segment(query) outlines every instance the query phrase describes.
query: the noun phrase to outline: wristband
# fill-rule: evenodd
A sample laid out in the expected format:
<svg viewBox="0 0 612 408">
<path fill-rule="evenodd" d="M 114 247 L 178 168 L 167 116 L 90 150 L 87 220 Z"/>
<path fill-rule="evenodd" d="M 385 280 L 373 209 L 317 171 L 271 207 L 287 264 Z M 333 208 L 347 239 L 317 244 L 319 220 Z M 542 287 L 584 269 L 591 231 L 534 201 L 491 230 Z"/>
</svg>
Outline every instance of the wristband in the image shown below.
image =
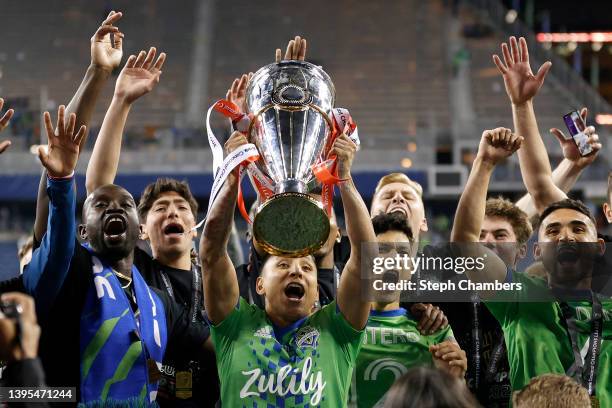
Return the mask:
<svg viewBox="0 0 612 408">
<path fill-rule="evenodd" d="M 74 169 L 69 175 L 60 177 L 52 176 L 47 172 L 48 179 L 55 181 L 68 180 L 74 177 L 75 174 Z"/>
</svg>

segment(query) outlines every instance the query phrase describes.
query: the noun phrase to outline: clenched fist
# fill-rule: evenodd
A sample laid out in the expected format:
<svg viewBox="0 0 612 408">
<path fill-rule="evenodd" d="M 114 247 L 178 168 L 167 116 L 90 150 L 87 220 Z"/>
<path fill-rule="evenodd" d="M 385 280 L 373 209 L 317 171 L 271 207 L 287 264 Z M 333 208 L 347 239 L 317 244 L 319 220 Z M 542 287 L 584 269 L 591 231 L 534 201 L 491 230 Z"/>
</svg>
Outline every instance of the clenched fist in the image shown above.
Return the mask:
<svg viewBox="0 0 612 408">
<path fill-rule="evenodd" d="M 478 151 L 478 157 L 485 162 L 495 165 L 511 155 L 519 149 L 524 139 L 523 137 L 515 134 L 509 129 L 505 128 L 498 128 L 491 130 L 485 130 L 482 135 Z"/>
</svg>

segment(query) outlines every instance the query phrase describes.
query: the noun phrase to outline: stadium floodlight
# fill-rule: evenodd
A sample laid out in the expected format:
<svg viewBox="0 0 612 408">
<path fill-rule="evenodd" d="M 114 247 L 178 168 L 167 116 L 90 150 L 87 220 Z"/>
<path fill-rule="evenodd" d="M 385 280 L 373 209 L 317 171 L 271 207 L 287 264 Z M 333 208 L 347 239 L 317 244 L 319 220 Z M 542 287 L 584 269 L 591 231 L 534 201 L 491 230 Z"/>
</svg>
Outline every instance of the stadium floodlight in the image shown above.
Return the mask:
<svg viewBox="0 0 612 408">
<path fill-rule="evenodd" d="M 574 33 L 538 33 L 536 37 L 537 41 L 543 43 L 564 43 L 568 42 L 583 43 L 593 42 L 594 43 L 603 43 L 612 42 L 612 32 L 576 32 Z"/>
<path fill-rule="evenodd" d="M 412 160 L 409 158 L 405 158 L 401 160 L 401 166 L 404 168 L 408 168 L 412 167 Z"/>
<path fill-rule="evenodd" d="M 598 114 L 595 116 L 595 120 L 597 124 L 602 125 L 612 125 L 612 114 Z"/>
<path fill-rule="evenodd" d="M 518 16 L 518 14 L 516 10 L 512 9 L 509 9 L 505 16 L 505 20 L 507 24 L 511 24 L 514 23 Z"/>
</svg>

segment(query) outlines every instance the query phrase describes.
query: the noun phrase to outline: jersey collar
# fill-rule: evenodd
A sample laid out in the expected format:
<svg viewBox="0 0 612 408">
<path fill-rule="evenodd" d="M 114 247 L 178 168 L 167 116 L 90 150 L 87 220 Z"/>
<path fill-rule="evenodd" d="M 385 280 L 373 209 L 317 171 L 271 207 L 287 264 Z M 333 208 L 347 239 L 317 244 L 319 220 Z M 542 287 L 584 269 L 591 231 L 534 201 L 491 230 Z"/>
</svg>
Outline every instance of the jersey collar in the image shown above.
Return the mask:
<svg viewBox="0 0 612 408">
<path fill-rule="evenodd" d="M 370 310 L 370 316 L 375 317 L 396 317 L 406 315 L 406 309 L 399 307 L 401 308 L 390 310 L 382 311 Z"/>
</svg>

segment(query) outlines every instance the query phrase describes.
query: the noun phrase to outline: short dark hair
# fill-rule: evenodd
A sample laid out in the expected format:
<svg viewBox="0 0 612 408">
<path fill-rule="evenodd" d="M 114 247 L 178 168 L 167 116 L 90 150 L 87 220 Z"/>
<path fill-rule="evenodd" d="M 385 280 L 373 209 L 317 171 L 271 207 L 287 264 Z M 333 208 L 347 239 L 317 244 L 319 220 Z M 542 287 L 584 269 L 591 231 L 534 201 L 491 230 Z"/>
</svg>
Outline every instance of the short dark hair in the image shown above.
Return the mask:
<svg viewBox="0 0 612 408">
<path fill-rule="evenodd" d="M 413 239 L 413 233 L 408 221 L 407 217 L 403 214 L 398 212 L 393 212 L 388 214 L 382 214 L 375 216 L 372 220 L 374 231 L 376 235 L 382 234 L 389 231 L 396 231 L 403 232 L 409 239 Z"/>
<path fill-rule="evenodd" d="M 539 221 L 540 227 L 545 218 L 553 212 L 562 209 L 571 209 L 581 213 L 585 215 L 595 224 L 596 222 L 592 214 L 586 205 L 581 201 L 568 198 L 555 202 L 551 204 L 541 213 Z"/>
<path fill-rule="evenodd" d="M 432 368 L 421 366 L 410 369 L 392 385 L 387 394 L 384 407 L 395 408 L 422 407 L 474 408 L 480 406 L 467 388 L 464 382 L 439 369 Z"/>
<path fill-rule="evenodd" d="M 501 197 L 489 198 L 486 202 L 485 213 L 485 217 L 498 217 L 503 218 L 508 221 L 512 228 L 519 244 L 523 244 L 528 241 L 532 233 L 532 228 L 526 213 L 510 201 Z"/>
<path fill-rule="evenodd" d="M 174 192 L 178 194 L 187 201 L 191 209 L 194 218 L 197 218 L 198 204 L 191 192 L 187 182 L 169 178 L 158 178 L 154 183 L 150 183 L 145 189 L 140 199 L 138 207 L 138 214 L 143 223 L 146 219 L 147 215 L 153 204 L 163 193 Z"/>
</svg>

